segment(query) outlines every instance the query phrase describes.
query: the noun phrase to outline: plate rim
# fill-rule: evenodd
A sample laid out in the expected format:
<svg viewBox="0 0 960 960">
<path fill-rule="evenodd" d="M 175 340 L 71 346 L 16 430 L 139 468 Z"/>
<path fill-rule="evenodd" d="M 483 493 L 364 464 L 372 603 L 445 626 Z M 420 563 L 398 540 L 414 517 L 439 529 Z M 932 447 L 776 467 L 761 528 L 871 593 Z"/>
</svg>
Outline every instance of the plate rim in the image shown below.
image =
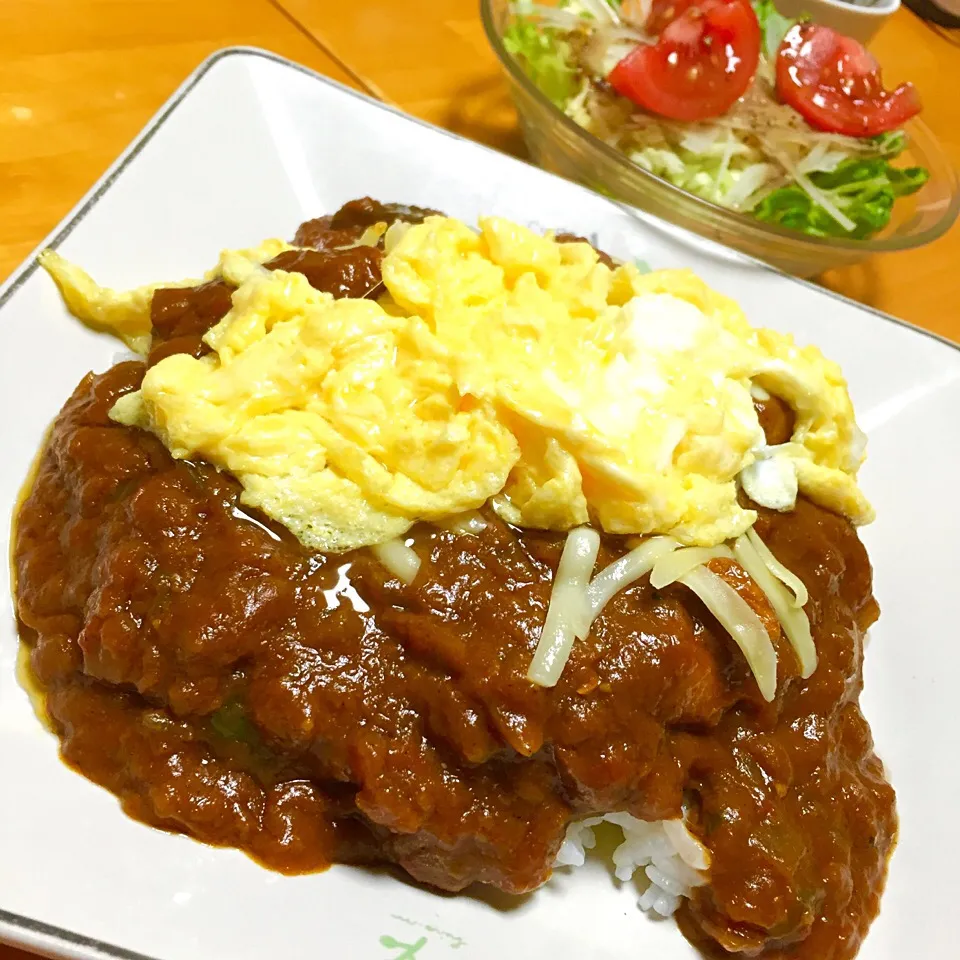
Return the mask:
<svg viewBox="0 0 960 960">
<path fill-rule="evenodd" d="M 0 285 L 0 310 L 8 303 L 39 267 L 38 254 L 45 249 L 57 249 L 87 216 L 194 89 L 217 63 L 231 57 L 256 57 L 284 66 L 402 119 L 467 144 L 471 147 L 503 156 L 502 152 L 409 114 L 398 107 L 373 98 L 279 54 L 255 46 L 235 45 L 212 52 L 188 75 L 86 193 Z M 155 957 L 0 908 L 0 942 L 45 956 L 68 958 L 72 960 L 159 960 Z M 889 322 L 938 342 L 951 350 L 960 351 L 960 344 L 932 331 L 804 279 L 796 277 L 766 263 L 683 229 L 670 226 L 695 239 L 708 249 L 720 249 L 728 258 L 732 253 L 741 262 L 759 268 Z M 595 193 L 580 185 L 574 185 L 642 222 L 646 220 L 667 223 L 630 206 Z M 555 175 L 519 158 L 509 157 L 549 177 Z"/>
<path fill-rule="evenodd" d="M 57 926 L 0 908 L 0 944 L 5 944 L 43 956 L 76 960 L 155 960 L 159 959 Z"/>
<path fill-rule="evenodd" d="M 81 222 L 213 66 L 230 57 L 256 57 L 290 68 L 344 94 L 402 119 L 478 149 L 522 163 L 548 177 L 564 179 L 525 160 L 508 154 L 412 115 L 398 107 L 358 91 L 313 69 L 274 52 L 254 46 L 232 45 L 213 52 L 198 65 L 164 103 L 75 206 L 57 224 L 0 286 L 0 309 L 4 306 L 37 269 L 39 253 L 47 248 L 56 250 Z M 960 351 L 960 342 L 805 279 L 791 275 L 763 261 L 677 226 L 624 203 L 594 192 L 580 184 L 564 180 L 642 222 L 646 220 L 662 223 L 691 237 L 708 249 L 722 251 L 725 255 L 778 276 L 913 332 L 934 340 L 951 349 Z"/>
</svg>

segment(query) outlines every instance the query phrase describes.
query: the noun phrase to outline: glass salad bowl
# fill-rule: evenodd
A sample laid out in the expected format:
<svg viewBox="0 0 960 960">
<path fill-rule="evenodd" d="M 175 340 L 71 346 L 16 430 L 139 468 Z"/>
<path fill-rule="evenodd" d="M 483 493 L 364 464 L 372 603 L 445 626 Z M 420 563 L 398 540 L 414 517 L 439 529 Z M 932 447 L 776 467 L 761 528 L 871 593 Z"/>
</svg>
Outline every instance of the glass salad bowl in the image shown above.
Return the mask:
<svg viewBox="0 0 960 960">
<path fill-rule="evenodd" d="M 511 19 L 510 0 L 481 0 L 481 13 L 486 34 L 505 72 L 518 113 L 523 134 L 533 159 L 544 168 L 628 204 L 801 277 L 811 277 L 828 269 L 855 264 L 874 254 L 908 249 L 930 243 L 948 230 L 960 213 L 960 191 L 956 172 L 930 129 L 919 120 L 910 120 L 904 128 L 910 143 L 899 161 L 907 166 L 925 166 L 930 178 L 917 193 L 897 199 L 888 226 L 868 239 L 813 236 L 750 217 L 703 199 L 643 169 L 618 150 L 588 132 L 556 106 L 535 84 L 504 45 L 503 34 Z"/>
</svg>

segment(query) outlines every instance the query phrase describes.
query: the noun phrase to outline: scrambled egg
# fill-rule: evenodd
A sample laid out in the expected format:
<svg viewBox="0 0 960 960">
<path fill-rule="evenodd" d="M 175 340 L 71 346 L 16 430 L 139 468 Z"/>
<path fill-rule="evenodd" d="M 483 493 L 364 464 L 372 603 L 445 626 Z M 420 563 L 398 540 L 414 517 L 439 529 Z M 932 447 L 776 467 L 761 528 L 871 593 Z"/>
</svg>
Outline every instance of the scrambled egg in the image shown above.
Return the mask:
<svg viewBox="0 0 960 960">
<path fill-rule="evenodd" d="M 336 299 L 312 289 L 302 275 L 263 269 L 259 264 L 286 247 L 273 240 L 257 250 L 223 254 L 217 271 L 238 285 L 230 313 L 205 336 L 213 352 L 200 359 L 174 354 L 147 371 L 141 390 L 118 400 L 113 419 L 153 431 L 176 457 L 201 457 L 234 474 L 243 485 L 243 500 L 290 528 L 305 544 L 322 551 L 340 551 L 397 538 L 419 519 L 434 520 L 479 507 L 487 501 L 511 524 L 563 531 L 587 521 L 611 533 L 669 534 L 687 545 L 713 545 L 745 532 L 756 516 L 738 503 L 738 482 L 758 501 L 788 510 L 798 491 L 861 524 L 873 515 L 855 480 L 864 449 L 841 370 L 813 347 L 798 348 L 788 335 L 752 328 L 734 302 L 714 292 L 688 271 L 665 270 L 642 274 L 630 264 L 610 270 L 587 243 L 560 243 L 500 218 L 481 219 L 479 233 L 453 219 L 436 217 L 388 235 L 382 274 L 387 292 L 380 301 Z M 47 259 L 72 311 L 141 344 L 147 332 L 149 297 L 142 291 L 121 295 L 99 289 L 86 275 Z M 787 444 L 767 448 L 752 401 L 758 389 L 780 397 L 796 411 L 795 433 Z"/>
<path fill-rule="evenodd" d="M 117 291 L 99 286 L 84 270 L 68 261 L 55 251 L 48 248 L 40 254 L 39 261 L 56 283 L 71 313 L 95 329 L 107 331 L 119 337 L 132 351 L 146 355 L 149 350 L 151 338 L 151 304 L 154 292 L 159 289 L 193 286 L 203 282 L 196 279 L 146 285 L 129 291 Z M 205 275 L 204 280 L 223 278 L 237 286 L 265 262 L 293 247 L 281 240 L 270 238 L 255 248 L 223 251 L 217 266 Z"/>
</svg>

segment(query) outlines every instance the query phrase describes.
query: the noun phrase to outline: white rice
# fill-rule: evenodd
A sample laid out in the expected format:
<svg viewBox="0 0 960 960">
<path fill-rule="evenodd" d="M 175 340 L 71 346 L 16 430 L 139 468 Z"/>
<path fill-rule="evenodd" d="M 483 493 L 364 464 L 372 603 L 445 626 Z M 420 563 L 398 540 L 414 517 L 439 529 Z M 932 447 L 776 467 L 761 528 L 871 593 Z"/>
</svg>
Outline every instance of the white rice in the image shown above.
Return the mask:
<svg viewBox="0 0 960 960">
<path fill-rule="evenodd" d="M 631 880 L 638 869 L 642 869 L 648 885 L 639 898 L 638 907 L 665 917 L 672 915 L 679 906 L 682 898 L 689 897 L 692 889 L 708 883 L 709 853 L 689 831 L 681 819 L 651 822 L 640 820 L 625 812 L 617 812 L 570 823 L 556 860 L 556 866 L 583 866 L 587 852 L 596 845 L 594 827 L 605 821 L 620 827 L 624 838 L 612 854 L 616 878 L 625 882 Z"/>
</svg>

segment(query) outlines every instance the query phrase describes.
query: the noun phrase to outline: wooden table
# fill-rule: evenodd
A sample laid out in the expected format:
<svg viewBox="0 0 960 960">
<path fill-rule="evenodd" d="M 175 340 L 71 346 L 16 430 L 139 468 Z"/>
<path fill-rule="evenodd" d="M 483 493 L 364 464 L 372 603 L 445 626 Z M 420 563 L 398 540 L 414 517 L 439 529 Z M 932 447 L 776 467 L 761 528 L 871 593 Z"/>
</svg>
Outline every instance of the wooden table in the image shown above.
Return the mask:
<svg viewBox="0 0 960 960">
<path fill-rule="evenodd" d="M 329 0 L 1 0 L 0 5 L 0 280 L 6 277 L 84 193 L 186 75 L 210 52 L 226 45 L 245 44 L 265 47 L 464 135 L 518 155 L 524 154 L 512 107 L 477 16 L 477 0 L 367 0 L 336 4 Z M 829 272 L 822 280 L 833 289 L 960 341 L 960 224 L 945 237 L 921 250 L 871 259 L 860 267 Z M 911 78 L 923 94 L 926 120 L 960 167 L 960 99 L 947 78 L 960 75 L 960 47 L 931 30 L 904 8 L 887 25 L 872 44 L 891 83 Z M 0 946 L 0 960 L 26 960 L 26 954 Z"/>
<path fill-rule="evenodd" d="M 0 16 L 0 280 L 10 272 L 74 204 L 189 71 L 213 49 L 241 42 L 269 48 L 459 133 L 521 156 L 524 150 L 508 95 L 476 14 L 479 0 L 404 0 L 368 0 L 338 4 L 322 0 L 2 0 Z M 857 267 L 831 271 L 821 279 L 832 289 L 960 341 L 960 309 L 953 295 L 960 294 L 960 223 L 944 237 L 923 249 L 873 258 Z M 925 101 L 925 118 L 960 167 L 960 99 L 945 78 L 960 75 L 960 48 L 903 9 L 888 22 L 873 44 L 889 82 L 913 79 Z"/>
</svg>

